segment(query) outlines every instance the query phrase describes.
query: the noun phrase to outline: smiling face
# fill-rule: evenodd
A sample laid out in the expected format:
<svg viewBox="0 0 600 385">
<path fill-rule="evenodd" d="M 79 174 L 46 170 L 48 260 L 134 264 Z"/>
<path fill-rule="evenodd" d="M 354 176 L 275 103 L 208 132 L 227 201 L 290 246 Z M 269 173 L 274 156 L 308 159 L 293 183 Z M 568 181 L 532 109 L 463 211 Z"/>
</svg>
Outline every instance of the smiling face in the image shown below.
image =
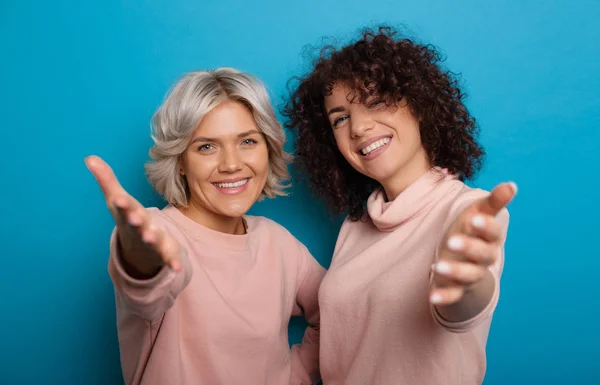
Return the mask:
<svg viewBox="0 0 600 385">
<path fill-rule="evenodd" d="M 215 221 L 242 217 L 258 199 L 265 186 L 269 172 L 269 154 L 266 139 L 259 130 L 249 109 L 238 101 L 225 101 L 204 116 L 191 138 L 190 144 L 184 153 L 181 162 L 182 173 L 186 178 L 190 196 L 189 206 L 198 211 L 205 219 L 205 223 L 210 217 Z"/>
<path fill-rule="evenodd" d="M 338 148 L 344 157 L 354 169 L 380 183 L 386 192 L 389 200 L 393 200 L 399 193 L 431 167 L 427 154 L 422 145 L 418 121 L 413 115 L 409 106 L 401 100 L 398 105 L 388 107 L 382 100 L 375 98 L 368 100 L 366 105 L 352 101 L 352 89 L 338 83 L 325 99 L 325 106 Z"/>
</svg>

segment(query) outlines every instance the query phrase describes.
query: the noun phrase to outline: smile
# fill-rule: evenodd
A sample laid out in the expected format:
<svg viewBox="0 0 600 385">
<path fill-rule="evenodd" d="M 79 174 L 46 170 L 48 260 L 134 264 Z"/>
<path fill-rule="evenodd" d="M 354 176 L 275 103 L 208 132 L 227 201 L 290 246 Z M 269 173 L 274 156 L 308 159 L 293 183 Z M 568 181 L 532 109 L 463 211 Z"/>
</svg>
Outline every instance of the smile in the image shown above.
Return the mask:
<svg viewBox="0 0 600 385">
<path fill-rule="evenodd" d="M 247 188 L 250 178 L 244 178 L 246 179 L 231 180 L 219 182 L 214 182 L 212 183 L 220 192 L 228 195 L 237 194 L 243 192 Z"/>
<path fill-rule="evenodd" d="M 232 188 L 239 187 L 245 185 L 248 181 L 249 180 L 247 177 L 246 179 L 242 179 L 242 180 L 231 183 L 214 183 L 217 187 L 222 188 Z"/>
<path fill-rule="evenodd" d="M 376 151 L 384 148 L 390 143 L 391 139 L 388 135 L 384 137 L 381 137 L 372 139 L 364 143 L 360 146 L 358 151 L 361 155 L 366 157 Z"/>
</svg>

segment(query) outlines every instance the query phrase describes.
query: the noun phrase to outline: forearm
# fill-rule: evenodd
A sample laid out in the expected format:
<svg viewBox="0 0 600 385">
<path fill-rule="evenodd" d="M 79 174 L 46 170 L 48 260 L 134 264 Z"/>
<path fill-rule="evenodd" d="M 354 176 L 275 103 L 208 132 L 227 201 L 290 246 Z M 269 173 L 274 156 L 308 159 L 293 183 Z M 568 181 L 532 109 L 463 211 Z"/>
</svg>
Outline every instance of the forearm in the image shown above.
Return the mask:
<svg viewBox="0 0 600 385">
<path fill-rule="evenodd" d="M 303 314 L 308 324 L 301 344 L 295 345 L 292 349 L 292 374 L 290 384 L 295 385 L 308 385 L 316 383 L 320 379 L 319 366 L 320 314 L 318 300 L 318 293 L 321 282 L 325 274 L 325 269 L 305 250 L 304 258 L 305 266 L 300 275 L 300 285 L 297 292 L 297 309 L 293 312 L 297 315 Z"/>
<path fill-rule="evenodd" d="M 167 268 L 160 269 L 152 278 L 140 279 L 134 277 L 126 270 L 117 248 L 116 231 L 111 238 L 111 248 L 108 269 L 116 291 L 126 310 L 149 321 L 153 321 L 157 319 L 172 306 L 180 292 L 188 285 L 192 275 L 192 269 L 184 249 L 181 255 L 182 266 L 181 271 L 176 272 Z"/>
<path fill-rule="evenodd" d="M 318 325 L 309 325 L 305 332 L 305 334 L 301 344 L 295 345 L 292 348 L 292 373 L 290 383 L 292 385 L 314 384 L 320 379 L 319 364 L 319 330 Z"/>
</svg>

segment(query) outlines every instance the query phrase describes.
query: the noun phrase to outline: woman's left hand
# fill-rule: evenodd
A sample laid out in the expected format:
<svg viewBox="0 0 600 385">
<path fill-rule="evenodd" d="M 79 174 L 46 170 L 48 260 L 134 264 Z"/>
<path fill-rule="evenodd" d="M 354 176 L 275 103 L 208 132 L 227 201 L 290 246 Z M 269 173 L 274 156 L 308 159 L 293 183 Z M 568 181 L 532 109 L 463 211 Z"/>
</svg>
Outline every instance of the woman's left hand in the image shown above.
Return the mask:
<svg viewBox="0 0 600 385">
<path fill-rule="evenodd" d="M 433 286 L 430 293 L 430 302 L 436 305 L 449 305 L 459 302 L 467 290 L 484 278 L 488 270 L 488 266 L 496 262 L 500 251 L 503 230 L 496 218 L 497 214 L 506 207 L 515 196 L 517 189 L 515 183 L 504 183 L 495 187 L 489 196 L 473 203 L 463 210 L 446 233 L 438 250 L 438 260 L 433 267 L 434 275 Z"/>
</svg>

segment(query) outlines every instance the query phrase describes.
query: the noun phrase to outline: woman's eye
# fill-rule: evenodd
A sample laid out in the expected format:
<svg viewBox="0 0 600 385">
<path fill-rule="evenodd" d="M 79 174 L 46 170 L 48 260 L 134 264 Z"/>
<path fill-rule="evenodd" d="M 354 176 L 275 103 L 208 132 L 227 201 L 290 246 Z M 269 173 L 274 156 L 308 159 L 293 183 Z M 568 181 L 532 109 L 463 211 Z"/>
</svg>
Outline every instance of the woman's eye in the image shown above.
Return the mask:
<svg viewBox="0 0 600 385">
<path fill-rule="evenodd" d="M 256 140 L 252 139 L 245 139 L 243 142 L 243 144 L 248 145 L 253 144 L 257 144 L 258 142 Z"/>
<path fill-rule="evenodd" d="M 198 151 L 206 151 L 212 149 L 212 145 L 208 144 L 204 144 L 198 147 Z"/>
<path fill-rule="evenodd" d="M 337 127 L 338 125 L 350 117 L 346 115 L 344 115 L 335 119 L 333 123 L 333 127 Z"/>
<path fill-rule="evenodd" d="M 376 99 L 368 103 L 367 107 L 370 108 L 374 108 L 379 106 L 383 104 L 384 102 L 384 100 L 380 99 Z"/>
</svg>

